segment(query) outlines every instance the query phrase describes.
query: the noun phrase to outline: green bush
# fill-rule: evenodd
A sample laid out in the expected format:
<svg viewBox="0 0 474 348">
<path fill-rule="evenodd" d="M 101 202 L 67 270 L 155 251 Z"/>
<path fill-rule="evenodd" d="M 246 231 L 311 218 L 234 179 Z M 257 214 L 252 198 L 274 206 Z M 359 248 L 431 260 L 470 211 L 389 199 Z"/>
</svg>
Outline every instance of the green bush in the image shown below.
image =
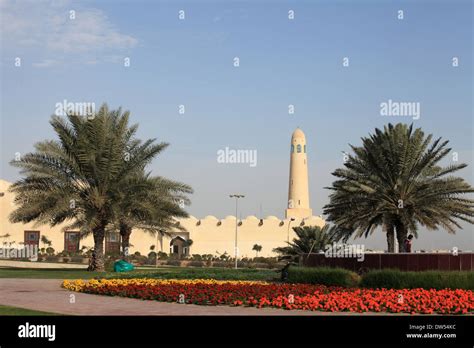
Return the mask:
<svg viewBox="0 0 474 348">
<path fill-rule="evenodd" d="M 231 262 L 219 261 L 215 261 L 212 263 L 212 267 L 223 268 L 228 268 L 232 267 L 232 263 Z"/>
<path fill-rule="evenodd" d="M 181 262 L 180 260 L 172 259 L 168 259 L 166 263 L 166 265 L 177 266 L 181 266 Z"/>
<path fill-rule="evenodd" d="M 112 272 L 114 271 L 114 267 L 113 266 L 116 260 L 114 258 L 110 257 L 105 257 L 104 264 L 104 265 L 106 272 Z"/>
<path fill-rule="evenodd" d="M 330 286 L 355 287 L 358 285 L 360 278 L 356 273 L 345 269 L 320 267 L 315 268 L 309 267 L 290 267 L 288 273 L 288 282 L 293 283 L 301 283 L 318 284 Z"/>
<path fill-rule="evenodd" d="M 253 268 L 260 268 L 258 269 L 267 268 L 271 268 L 269 264 L 265 263 L 257 263 L 253 262 L 255 263 L 250 263 L 250 267 Z"/>
<path fill-rule="evenodd" d="M 147 256 L 142 255 L 138 255 L 135 253 L 129 257 L 129 262 L 132 262 L 136 264 L 141 265 L 148 264 L 149 262 L 149 260 Z M 120 258 L 116 256 L 115 259 L 116 259 Z"/>
<path fill-rule="evenodd" d="M 443 289 L 447 288 L 454 289 L 459 289 L 474 290 L 474 272 L 464 271 L 434 271 L 412 272 L 407 272 L 394 269 L 386 269 L 384 270 L 374 270 L 369 272 L 362 276 L 360 286 L 367 288 L 379 288 L 410 289 L 414 288 L 435 289 Z"/>
<path fill-rule="evenodd" d="M 51 247 L 47 247 L 49 248 L 46 248 L 46 252 L 49 256 L 53 256 L 55 252 L 55 249 Z"/>
<path fill-rule="evenodd" d="M 188 264 L 188 266 L 197 267 L 202 267 L 204 266 L 204 262 L 202 261 L 190 261 Z"/>
<path fill-rule="evenodd" d="M 160 251 L 157 254 L 158 259 L 161 260 L 167 260 L 168 258 L 168 254 L 164 252 Z"/>
</svg>

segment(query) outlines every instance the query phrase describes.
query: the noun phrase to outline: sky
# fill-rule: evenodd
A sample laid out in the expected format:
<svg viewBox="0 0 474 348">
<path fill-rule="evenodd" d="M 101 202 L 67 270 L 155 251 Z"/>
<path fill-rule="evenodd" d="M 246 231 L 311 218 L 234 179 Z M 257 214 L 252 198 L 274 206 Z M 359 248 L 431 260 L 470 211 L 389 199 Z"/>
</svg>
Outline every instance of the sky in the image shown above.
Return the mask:
<svg viewBox="0 0 474 348">
<path fill-rule="evenodd" d="M 153 138 L 170 143 L 169 148 L 149 165 L 150 172 L 190 184 L 194 189 L 189 213 L 197 217 L 212 215 L 222 218 L 234 214 L 234 203 L 228 196 L 232 193 L 246 194 L 240 205 L 239 217 L 254 215 L 261 217 L 272 215 L 282 218 L 287 204 L 290 138 L 295 128 L 300 127 L 306 134 L 309 169 L 310 201 L 314 215 L 322 215 L 322 207 L 328 203 L 328 189 L 334 179 L 331 173 L 343 164 L 343 151 L 350 151 L 349 144 L 359 145 L 361 138 L 390 122 L 413 123 L 429 134 L 449 140 L 460 161 L 469 164 L 458 174 L 473 185 L 473 1 L 197 1 L 20 1 L 0 0 L 1 43 L 0 68 L 1 80 L 0 89 L 0 178 L 11 181 L 19 178 L 18 171 L 7 163 L 16 155 L 31 151 L 35 142 L 55 137 L 48 122 L 58 102 L 106 104 L 131 111 L 131 122 L 139 124 L 138 136 L 143 139 Z M 452 236 L 445 231 L 421 231 L 414 248 L 439 249 L 474 249 L 473 225 L 466 226 Z M 418 103 L 421 117 L 381 115 L 380 104 L 389 101 Z M 257 151 L 257 163 L 218 163 L 216 153 L 224 148 Z M 359 241 L 371 248 L 384 248 L 386 241 L 380 230 L 368 239 Z M 294 105 L 294 113 L 289 113 L 289 105 Z"/>
</svg>

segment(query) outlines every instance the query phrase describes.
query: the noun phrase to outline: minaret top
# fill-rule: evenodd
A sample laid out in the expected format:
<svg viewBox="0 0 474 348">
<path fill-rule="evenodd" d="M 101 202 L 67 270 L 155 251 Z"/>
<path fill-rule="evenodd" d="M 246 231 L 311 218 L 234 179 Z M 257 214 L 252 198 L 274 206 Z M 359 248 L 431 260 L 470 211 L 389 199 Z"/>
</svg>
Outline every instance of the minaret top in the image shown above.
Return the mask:
<svg viewBox="0 0 474 348">
<path fill-rule="evenodd" d="M 301 129 L 299 128 L 298 128 L 293 132 L 292 137 L 292 139 L 301 138 L 305 139 L 305 135 Z"/>
</svg>

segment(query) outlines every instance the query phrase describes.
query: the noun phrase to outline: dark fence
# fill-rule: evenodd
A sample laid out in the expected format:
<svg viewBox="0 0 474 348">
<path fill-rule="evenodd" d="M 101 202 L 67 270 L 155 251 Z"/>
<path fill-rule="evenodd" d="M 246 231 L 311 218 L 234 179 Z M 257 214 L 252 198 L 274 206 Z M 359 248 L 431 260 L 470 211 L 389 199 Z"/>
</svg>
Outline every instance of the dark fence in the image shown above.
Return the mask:
<svg viewBox="0 0 474 348">
<path fill-rule="evenodd" d="M 351 257 L 328 257 L 324 254 L 306 254 L 301 257 L 300 264 L 310 267 L 337 267 L 351 270 L 356 272 L 366 269 L 375 269 L 394 268 L 406 271 L 422 271 L 431 270 L 454 271 L 474 271 L 474 253 L 463 253 L 459 252 L 457 255 L 446 253 L 402 253 L 398 254 L 394 253 L 366 253 L 363 258 Z"/>
</svg>

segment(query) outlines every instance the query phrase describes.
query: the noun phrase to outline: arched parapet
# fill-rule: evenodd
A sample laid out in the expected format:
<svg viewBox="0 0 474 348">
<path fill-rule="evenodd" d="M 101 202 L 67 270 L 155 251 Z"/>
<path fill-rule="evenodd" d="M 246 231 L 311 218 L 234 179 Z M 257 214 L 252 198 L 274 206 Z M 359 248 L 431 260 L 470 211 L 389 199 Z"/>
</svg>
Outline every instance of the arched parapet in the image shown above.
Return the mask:
<svg viewBox="0 0 474 348">
<path fill-rule="evenodd" d="M 272 221 L 279 221 L 280 219 L 275 216 L 271 215 L 269 217 L 268 215 L 265 219 L 265 220 Z"/>
<path fill-rule="evenodd" d="M 323 217 L 317 216 L 312 216 L 310 217 L 305 219 L 305 225 L 308 226 L 319 226 L 321 227 L 325 225 L 326 223 L 324 219 L 321 218 Z"/>
</svg>

